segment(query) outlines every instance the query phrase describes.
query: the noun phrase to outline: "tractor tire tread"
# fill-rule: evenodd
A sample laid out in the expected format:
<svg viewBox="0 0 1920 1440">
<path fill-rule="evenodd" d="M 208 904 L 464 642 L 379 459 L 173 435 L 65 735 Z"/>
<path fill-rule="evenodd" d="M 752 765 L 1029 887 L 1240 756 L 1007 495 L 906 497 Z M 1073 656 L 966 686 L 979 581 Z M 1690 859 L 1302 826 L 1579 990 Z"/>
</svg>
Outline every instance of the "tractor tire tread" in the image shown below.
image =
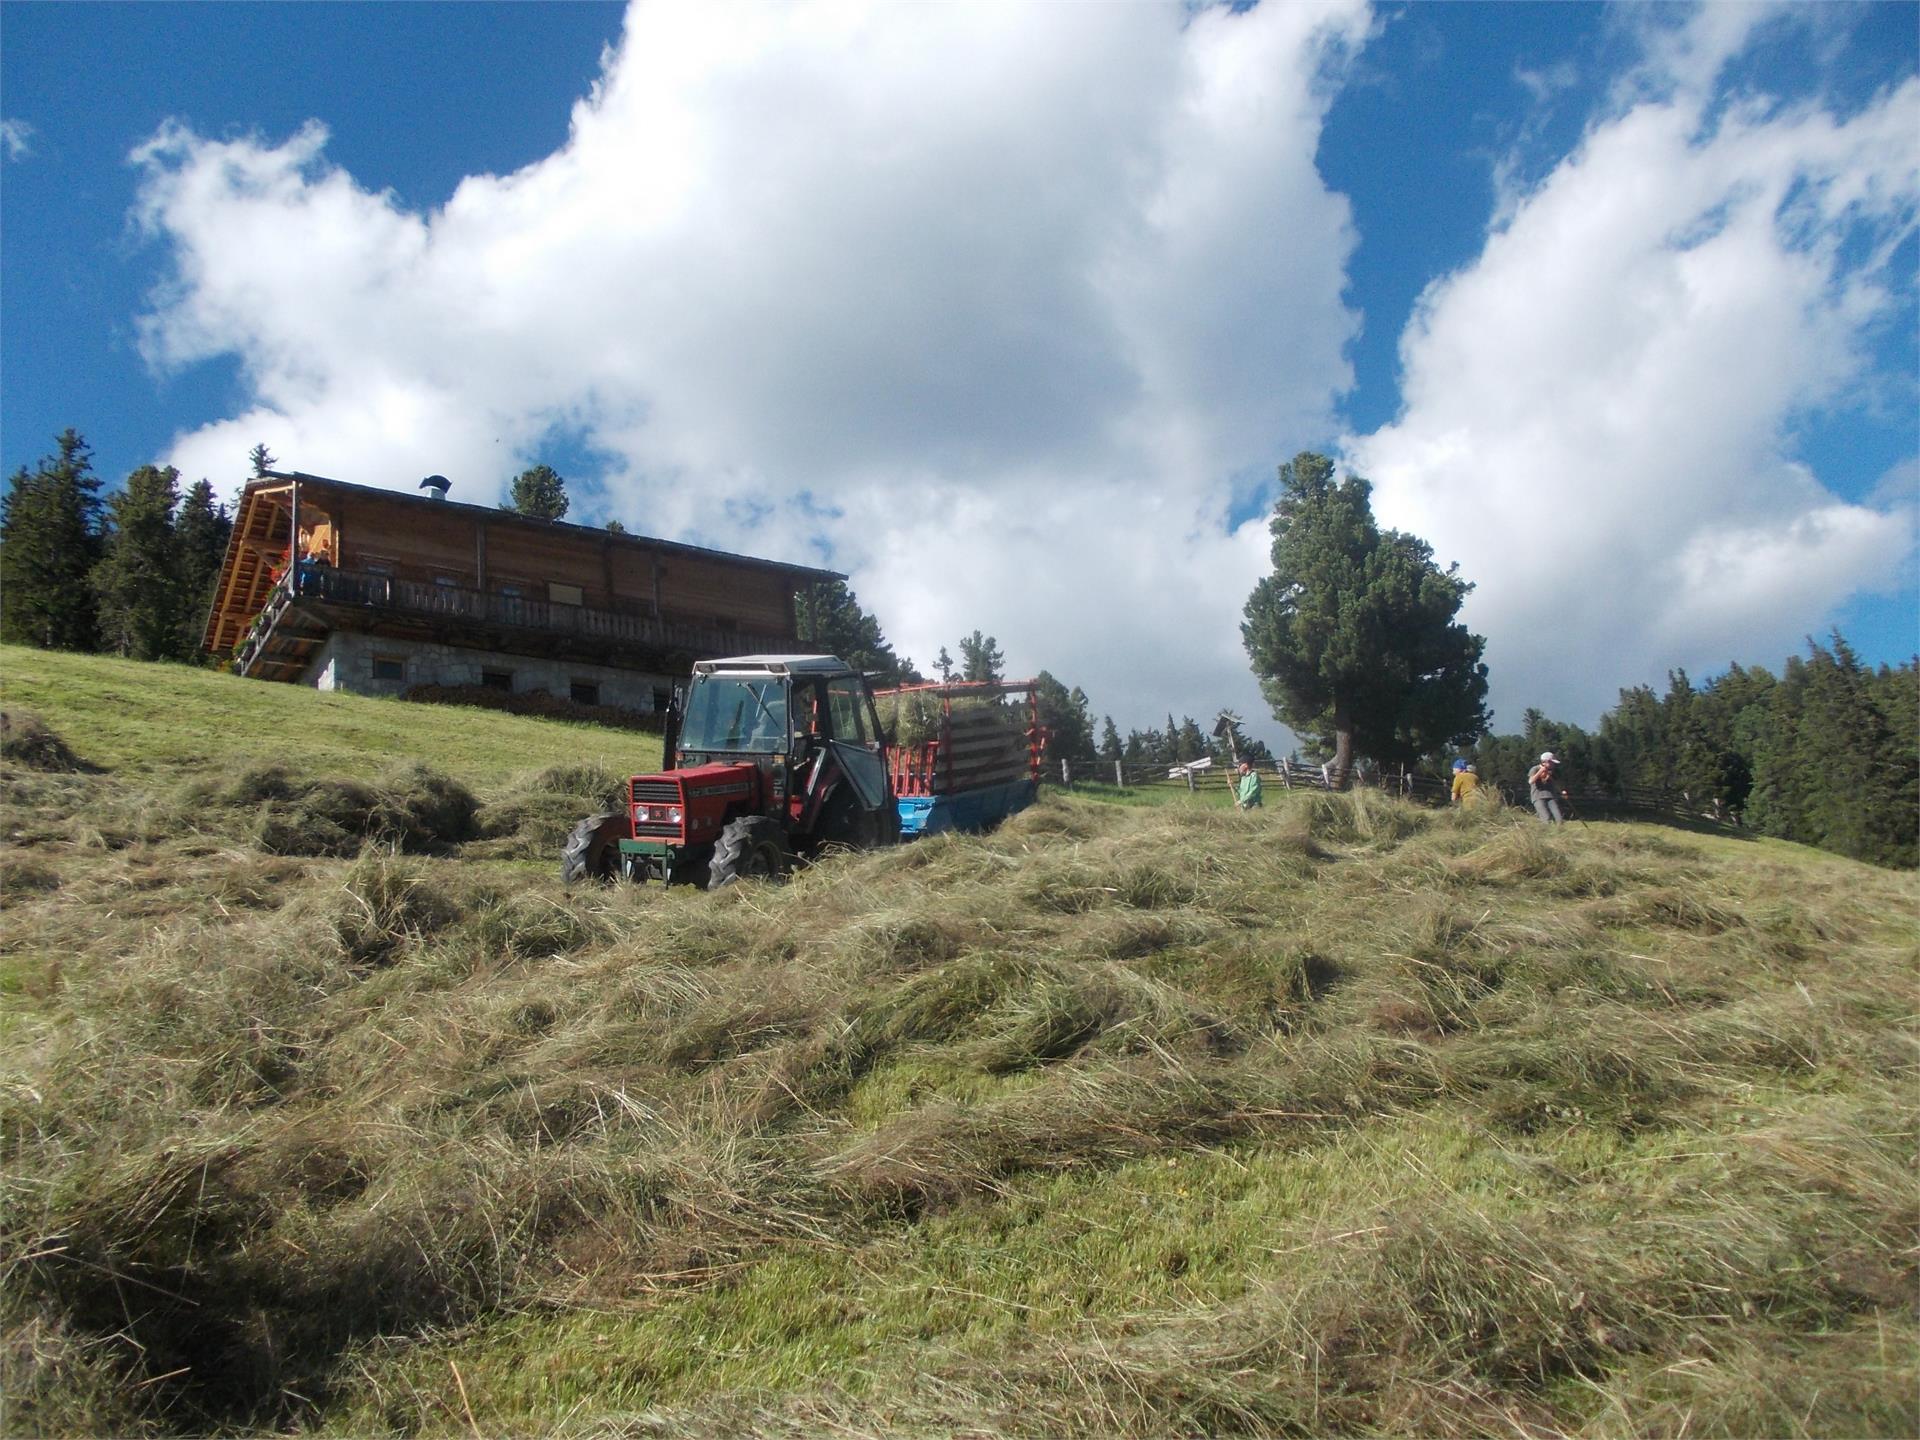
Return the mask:
<svg viewBox="0 0 1920 1440">
<path fill-rule="evenodd" d="M 779 822 L 770 816 L 755 815 L 740 817 L 728 823 L 715 843 L 708 869 L 707 889 L 720 890 L 744 878 L 765 878 L 778 883 L 792 866 L 793 856 L 784 831 Z"/>
<path fill-rule="evenodd" d="M 608 841 L 614 838 L 607 834 L 613 822 L 624 821 L 625 815 L 620 810 L 594 813 L 577 823 L 563 847 L 561 858 L 561 880 L 567 886 L 611 879 L 617 872 L 617 850 Z"/>
</svg>

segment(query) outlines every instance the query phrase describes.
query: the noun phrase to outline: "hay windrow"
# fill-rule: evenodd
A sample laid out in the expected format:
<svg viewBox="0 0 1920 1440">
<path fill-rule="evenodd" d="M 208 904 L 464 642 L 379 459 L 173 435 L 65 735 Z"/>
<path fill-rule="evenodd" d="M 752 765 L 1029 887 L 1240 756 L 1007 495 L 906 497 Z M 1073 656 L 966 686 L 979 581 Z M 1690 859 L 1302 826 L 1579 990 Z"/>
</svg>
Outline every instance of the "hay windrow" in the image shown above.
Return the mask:
<svg viewBox="0 0 1920 1440">
<path fill-rule="evenodd" d="M 1913 1072 L 1912 880 L 1856 868 L 1789 887 L 1792 868 L 1625 826 L 1555 834 L 1495 815 L 1432 815 L 1383 796 L 1275 796 L 1262 814 L 1048 799 L 997 832 L 825 860 L 780 888 L 561 891 L 539 849 L 550 814 L 595 804 L 620 777 L 590 765 L 512 770 L 482 794 L 416 768 L 348 781 L 266 766 L 214 781 L 155 776 L 151 817 L 105 844 L 93 776 L 19 773 L 20 825 L 38 838 L 5 857 L 14 1001 L 0 1074 L 0 1302 L 7 1384 L 28 1428 L 196 1433 L 271 1428 L 467 1430 L 451 1361 L 484 1432 L 791 1434 L 832 1429 L 993 1435 L 1581 1432 L 1600 1400 L 1657 1429 L 1692 1405 L 1731 1420 L 1783 1414 L 1755 1388 L 1778 1381 L 1836 1423 L 1899 1421 L 1910 1363 L 1868 1371 L 1862 1334 L 1913 1335 L 1914 1139 L 1901 1095 Z M 1822 1354 L 1854 1366 L 1832 1402 L 1806 1388 Z M 1056 1297 L 1025 1290 L 1024 1273 L 1071 1250 Z"/>
</svg>

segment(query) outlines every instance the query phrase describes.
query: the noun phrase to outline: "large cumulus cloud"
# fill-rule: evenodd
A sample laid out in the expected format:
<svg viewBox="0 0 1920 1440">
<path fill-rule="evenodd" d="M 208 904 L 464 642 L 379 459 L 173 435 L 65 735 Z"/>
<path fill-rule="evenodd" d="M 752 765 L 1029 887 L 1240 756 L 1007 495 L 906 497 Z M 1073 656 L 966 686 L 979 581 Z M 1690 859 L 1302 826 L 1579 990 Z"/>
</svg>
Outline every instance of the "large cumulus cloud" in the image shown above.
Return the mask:
<svg viewBox="0 0 1920 1440">
<path fill-rule="evenodd" d="M 559 153 L 514 175 L 470 177 L 437 213 L 412 214 L 328 164 L 319 123 L 289 139 L 211 139 L 171 126 L 142 150 L 144 223 L 171 248 L 178 274 L 146 321 L 149 352 L 164 364 L 235 353 L 258 400 L 253 410 L 179 439 L 173 459 L 189 473 L 221 473 L 257 439 L 301 469 L 403 488 L 435 470 L 488 498 L 558 430 L 602 458 L 609 509 L 632 528 L 846 568 L 897 644 L 922 661 L 976 625 L 999 636 L 1014 669 L 1054 668 L 1128 723 L 1231 703 L 1258 712 L 1237 637 L 1237 609 L 1265 560 L 1258 528 L 1235 536 L 1225 522 L 1235 479 L 1328 432 L 1357 318 L 1341 300 L 1351 219 L 1313 164 L 1332 74 L 1367 32 L 1360 3 L 1191 11 L 1184 6 L 680 6 L 640 3 Z"/>
<path fill-rule="evenodd" d="M 1509 726 L 1525 704 L 1590 721 L 1624 684 L 1657 680 L 1669 665 L 1716 671 L 1731 659 L 1775 661 L 1854 593 L 1895 583 L 1912 545 L 1908 505 L 1846 502 L 1794 455 L 1792 423 L 1809 412 L 1856 403 L 1872 376 L 1873 334 L 1912 303 L 1888 268 L 1899 241 L 1913 232 L 1920 163 L 1920 83 L 1910 80 L 1842 119 L 1817 104 L 1784 105 L 1760 92 L 1728 97 L 1713 84 L 1771 14 L 1761 7 L 1707 5 L 1687 24 L 1651 34 L 1646 63 L 1621 80 L 1613 103 L 1537 188 L 1511 198 L 1476 262 L 1430 285 L 1402 339 L 1404 411 L 1393 425 L 1346 442 L 1350 460 L 1375 482 L 1382 517 L 1427 537 L 1479 584 L 1467 618 L 1488 636 L 1496 706 Z"/>
</svg>

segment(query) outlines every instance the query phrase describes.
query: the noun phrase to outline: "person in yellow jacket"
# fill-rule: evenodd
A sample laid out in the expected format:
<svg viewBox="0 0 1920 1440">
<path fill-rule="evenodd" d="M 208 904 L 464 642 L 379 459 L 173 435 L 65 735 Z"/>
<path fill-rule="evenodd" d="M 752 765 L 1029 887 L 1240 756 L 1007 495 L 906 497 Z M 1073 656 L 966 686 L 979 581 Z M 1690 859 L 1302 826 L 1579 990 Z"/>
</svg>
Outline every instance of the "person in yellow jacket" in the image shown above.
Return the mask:
<svg viewBox="0 0 1920 1440">
<path fill-rule="evenodd" d="M 1475 766 L 1462 757 L 1454 762 L 1451 801 L 1452 805 L 1465 806 L 1474 803 L 1480 782 Z"/>
</svg>

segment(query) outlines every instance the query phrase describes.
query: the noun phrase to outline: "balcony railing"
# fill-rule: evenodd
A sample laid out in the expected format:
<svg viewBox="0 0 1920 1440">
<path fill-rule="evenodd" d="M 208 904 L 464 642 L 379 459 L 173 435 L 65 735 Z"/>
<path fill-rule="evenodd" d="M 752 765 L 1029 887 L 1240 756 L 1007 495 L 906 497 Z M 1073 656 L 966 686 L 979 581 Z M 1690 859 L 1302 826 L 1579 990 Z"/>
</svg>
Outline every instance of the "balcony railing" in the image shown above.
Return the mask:
<svg viewBox="0 0 1920 1440">
<path fill-rule="evenodd" d="M 388 616 L 458 622 L 549 637 L 576 637 L 596 644 L 679 651 L 701 656 L 790 649 L 793 637 L 493 593 L 467 587 L 422 583 L 366 572 L 303 564 L 281 579 L 264 604 L 254 627 L 236 655 L 236 670 L 248 674 L 270 644 L 280 619 L 291 606 L 324 606 L 331 610 L 361 607 Z"/>
</svg>

